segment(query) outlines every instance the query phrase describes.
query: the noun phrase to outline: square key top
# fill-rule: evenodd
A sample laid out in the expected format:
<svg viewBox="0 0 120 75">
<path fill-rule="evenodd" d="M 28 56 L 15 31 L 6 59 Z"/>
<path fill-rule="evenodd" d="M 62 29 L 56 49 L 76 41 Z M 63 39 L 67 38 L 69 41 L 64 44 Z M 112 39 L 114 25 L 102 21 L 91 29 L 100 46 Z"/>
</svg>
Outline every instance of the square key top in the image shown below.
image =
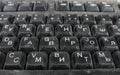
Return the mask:
<svg viewBox="0 0 120 75">
<path fill-rule="evenodd" d="M 66 52 L 54 52 L 50 54 L 49 59 L 49 69 L 53 69 L 57 70 L 64 69 L 69 69 L 70 67 L 70 58 L 68 53 Z"/>
</svg>

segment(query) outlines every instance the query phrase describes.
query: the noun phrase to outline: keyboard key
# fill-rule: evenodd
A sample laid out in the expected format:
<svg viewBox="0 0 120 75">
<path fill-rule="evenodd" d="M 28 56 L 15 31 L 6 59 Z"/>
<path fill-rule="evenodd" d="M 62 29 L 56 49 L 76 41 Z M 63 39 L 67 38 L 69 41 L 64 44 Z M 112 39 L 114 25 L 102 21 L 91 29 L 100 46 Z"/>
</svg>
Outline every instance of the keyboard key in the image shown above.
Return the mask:
<svg viewBox="0 0 120 75">
<path fill-rule="evenodd" d="M 55 5 L 56 10 L 59 11 L 68 11 L 69 9 L 69 3 L 66 1 L 57 1 Z"/>
<path fill-rule="evenodd" d="M 91 55 L 89 52 L 79 51 L 75 51 L 77 52 L 72 53 L 72 59 L 71 57 L 72 61 L 72 67 L 75 69 L 84 69 L 93 68 L 93 65 Z"/>
<path fill-rule="evenodd" d="M 26 59 L 26 55 L 22 52 L 9 52 L 7 55 L 6 60 L 4 66 L 5 69 L 24 69 Z"/>
<path fill-rule="evenodd" d="M 18 25 L 20 26 L 19 30 L 18 35 L 19 38 L 26 37 L 34 36 L 35 35 L 36 27 L 32 24 L 22 24 Z"/>
<path fill-rule="evenodd" d="M 36 1 L 36 3 L 34 5 L 33 10 L 36 11 L 44 11 L 48 10 L 48 4 L 44 1 Z"/>
<path fill-rule="evenodd" d="M 1 42 L 0 45 L 0 51 L 6 53 L 8 53 L 10 51 L 16 51 L 18 47 L 18 41 L 16 37 L 3 37 Z"/>
<path fill-rule="evenodd" d="M 63 37 L 62 39 L 61 37 L 60 44 L 60 49 L 61 51 L 65 51 L 70 53 L 74 53 L 72 52 L 80 50 L 79 47 L 79 42 L 77 38 L 75 37 Z"/>
<path fill-rule="evenodd" d="M 102 25 L 93 25 L 91 29 L 92 31 L 93 36 L 94 36 L 98 38 L 102 37 L 103 36 L 109 36 L 109 34 L 106 28 L 106 26 Z"/>
<path fill-rule="evenodd" d="M 78 38 L 80 39 L 81 37 L 90 36 L 91 36 L 91 32 L 89 26 L 87 25 L 76 25 L 74 28 L 74 35 Z"/>
<path fill-rule="evenodd" d="M 14 23 L 17 24 L 26 24 L 27 22 L 27 15 L 23 14 L 18 14 L 15 16 Z"/>
<path fill-rule="evenodd" d="M 25 1 L 21 3 L 20 4 L 18 8 L 18 11 L 31 11 L 33 6 L 33 4 L 29 2 Z"/>
<path fill-rule="evenodd" d="M 99 4 L 101 12 L 113 12 L 114 10 L 113 6 L 111 5 L 113 4 L 109 4 L 105 2 L 102 2 Z"/>
<path fill-rule="evenodd" d="M 120 36 L 120 26 L 116 25 L 110 25 L 108 28 L 109 34 L 112 36 L 116 37 Z"/>
<path fill-rule="evenodd" d="M 18 3 L 9 1 L 10 2 L 7 2 L 4 6 L 3 11 L 7 12 L 16 11 L 17 11 L 18 5 Z"/>
<path fill-rule="evenodd" d="M 5 54 L 1 52 L 0 53 L 0 68 L 1 70 L 4 66 L 3 67 L 5 59 Z"/>
<path fill-rule="evenodd" d="M 16 25 L 12 24 L 5 24 L 4 26 L 3 24 L 2 30 L 1 28 L 0 35 L 1 37 L 8 36 L 16 36 L 18 31 L 18 27 Z"/>
<path fill-rule="evenodd" d="M 85 10 L 84 5 L 76 1 L 73 1 L 70 6 L 71 7 L 71 11 L 84 11 Z"/>
<path fill-rule="evenodd" d="M 89 2 L 85 3 L 85 8 L 87 12 L 99 12 L 99 8 L 97 4 L 93 2 Z"/>
<path fill-rule="evenodd" d="M 39 50 L 41 51 L 45 51 L 43 52 L 50 53 L 56 51 L 58 51 L 59 46 L 58 39 L 55 37 L 43 37 L 40 39 Z"/>
<path fill-rule="evenodd" d="M 42 24 L 38 26 L 36 35 L 38 36 L 36 37 L 42 38 L 40 37 L 49 36 L 53 36 L 54 34 L 54 27 L 50 24 Z"/>
<path fill-rule="evenodd" d="M 82 24 L 85 25 L 91 25 L 89 26 L 96 24 L 96 21 L 94 16 L 92 15 L 88 15 L 84 14 L 83 16 L 82 14 Z"/>
<path fill-rule="evenodd" d="M 117 68 L 120 68 L 120 51 L 117 51 L 112 54 L 113 56 L 114 61 Z"/>
<path fill-rule="evenodd" d="M 71 25 L 67 24 L 60 24 L 56 26 L 55 29 L 55 34 L 58 38 L 62 38 L 64 36 L 72 36 L 73 35 L 72 30 L 72 29 Z"/>
<path fill-rule="evenodd" d="M 70 58 L 68 53 L 64 52 L 54 52 L 50 54 L 49 59 L 49 69 L 54 69 L 56 70 L 59 69 L 57 70 L 62 69 L 69 69 L 70 67 Z"/>
<path fill-rule="evenodd" d="M 13 20 L 13 17 L 9 14 L 0 14 L 0 23 L 1 25 L 6 24 L 11 24 Z"/>
<path fill-rule="evenodd" d="M 36 70 L 41 69 L 46 69 L 47 67 L 48 57 L 47 59 L 47 54 L 43 52 L 32 52 L 30 53 L 29 54 L 27 60 L 26 68 L 29 69 L 33 70 L 38 69 Z"/>
<path fill-rule="evenodd" d="M 119 51 L 119 48 L 115 39 L 116 38 L 110 37 L 101 37 L 99 40 L 100 45 L 102 50 L 113 52 L 117 51 L 118 49 Z"/>
<path fill-rule="evenodd" d="M 35 37 L 23 37 L 20 42 L 19 49 L 19 50 L 24 52 L 27 53 L 31 52 L 32 51 L 37 51 L 38 49 L 38 42 L 39 42 L 37 38 Z"/>
<path fill-rule="evenodd" d="M 105 25 L 113 25 L 113 23 L 110 16 L 108 15 L 99 15 L 97 18 L 98 24 Z"/>
<path fill-rule="evenodd" d="M 39 14 L 35 14 L 31 16 L 30 23 L 37 25 L 36 26 L 40 24 L 44 24 L 45 23 L 45 19 L 44 15 Z"/>
<path fill-rule="evenodd" d="M 75 25 L 80 23 L 79 20 L 79 16 L 78 18 L 77 14 L 68 14 L 67 16 L 66 14 L 65 21 L 66 24 L 70 24 L 71 26 L 75 26 Z"/>
<path fill-rule="evenodd" d="M 110 52 L 106 51 L 99 51 L 95 53 L 94 52 L 93 59 L 95 66 L 94 64 L 95 68 L 114 68 L 115 66 L 112 58 Z"/>
<path fill-rule="evenodd" d="M 61 15 L 59 14 L 50 14 L 47 19 L 47 23 L 50 24 L 54 25 L 55 26 L 59 24 L 62 24 L 63 23 L 63 19 Z"/>
<path fill-rule="evenodd" d="M 95 51 L 99 51 L 99 45 L 96 38 L 94 37 L 82 37 L 80 40 L 81 49 L 84 51 L 88 51 L 92 53 L 97 52 Z"/>
</svg>

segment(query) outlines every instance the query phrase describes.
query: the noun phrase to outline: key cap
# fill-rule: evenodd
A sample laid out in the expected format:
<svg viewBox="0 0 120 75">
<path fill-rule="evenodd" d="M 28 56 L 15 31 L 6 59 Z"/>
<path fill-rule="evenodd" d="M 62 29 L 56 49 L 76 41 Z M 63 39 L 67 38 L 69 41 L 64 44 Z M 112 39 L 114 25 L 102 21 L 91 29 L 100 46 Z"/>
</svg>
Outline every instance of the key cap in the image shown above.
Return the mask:
<svg viewBox="0 0 120 75">
<path fill-rule="evenodd" d="M 33 51 L 37 51 L 38 49 L 38 42 L 39 42 L 37 38 L 35 37 L 23 37 L 20 42 L 19 49 L 19 50 L 24 52 L 28 54 L 29 52 Z"/>
<path fill-rule="evenodd" d="M 12 23 L 19 24 L 26 24 L 27 22 L 27 20 L 28 16 L 24 14 L 17 14 L 14 19 L 14 22 Z"/>
<path fill-rule="evenodd" d="M 109 33 L 111 36 L 118 37 L 120 36 L 120 26 L 116 25 L 110 25 L 108 28 Z"/>
<path fill-rule="evenodd" d="M 16 51 L 18 46 L 18 42 L 17 38 L 13 37 L 3 37 L 1 42 L 0 45 L 0 51 L 6 53 L 8 53 L 10 51 Z"/>
<path fill-rule="evenodd" d="M 3 11 L 7 12 L 16 11 L 17 11 L 18 5 L 18 3 L 9 1 L 10 2 L 7 2 L 4 6 Z"/>
<path fill-rule="evenodd" d="M 102 2 L 99 4 L 101 12 L 114 12 L 114 9 L 112 4 L 109 4 L 105 2 Z"/>
<path fill-rule="evenodd" d="M 18 33 L 18 37 L 21 38 L 24 36 L 25 37 L 35 36 L 36 27 L 32 24 L 20 24 L 19 32 Z"/>
<path fill-rule="evenodd" d="M 90 26 L 96 24 L 96 21 L 94 16 L 92 15 L 88 15 L 84 14 L 83 16 L 82 14 L 82 24 L 85 25 L 89 25 Z"/>
<path fill-rule="evenodd" d="M 57 70 L 62 69 L 69 69 L 70 67 L 70 58 L 68 53 L 64 52 L 54 52 L 50 54 L 49 61 L 49 69 L 54 69 L 56 70 L 59 69 Z"/>
<path fill-rule="evenodd" d="M 56 10 L 59 11 L 68 11 L 69 9 L 69 3 L 66 1 L 57 1 L 55 5 Z"/>
<path fill-rule="evenodd" d="M 18 31 L 18 27 L 16 25 L 12 24 L 7 24 L 3 25 L 3 26 L 0 32 L 0 36 L 2 37 L 9 36 L 16 36 Z"/>
<path fill-rule="evenodd" d="M 47 19 L 47 23 L 50 24 L 54 25 L 55 26 L 59 24 L 62 24 L 63 22 L 63 17 L 59 14 L 50 14 Z"/>
<path fill-rule="evenodd" d="M 91 54 L 89 52 L 81 51 L 77 51 L 73 53 L 72 54 L 71 60 L 72 58 L 71 62 L 72 60 L 72 67 L 75 69 L 86 69 L 93 68 L 93 64 Z"/>
<path fill-rule="evenodd" d="M 102 25 L 93 25 L 91 29 L 93 36 L 97 37 L 98 38 L 102 37 L 103 36 L 109 36 L 109 34 L 106 28 L 106 26 Z"/>
<path fill-rule="evenodd" d="M 85 10 L 84 5 L 76 1 L 73 1 L 70 5 L 71 11 L 84 11 Z"/>
<path fill-rule="evenodd" d="M 117 51 L 112 54 L 114 62 L 117 68 L 120 68 L 120 51 Z"/>
<path fill-rule="evenodd" d="M 39 51 L 43 51 L 47 53 L 52 53 L 50 52 L 58 51 L 59 46 L 58 45 L 58 39 L 55 37 L 43 37 L 40 39 L 39 50 Z"/>
<path fill-rule="evenodd" d="M 42 24 L 38 26 L 36 35 L 37 35 L 38 38 L 41 38 L 45 36 L 53 36 L 54 34 L 54 27 L 50 24 Z"/>
<path fill-rule="evenodd" d="M 108 15 L 99 15 L 97 18 L 97 20 L 98 24 L 105 25 L 113 25 L 113 23 L 110 16 Z"/>
<path fill-rule="evenodd" d="M 0 53 L 0 68 L 1 70 L 4 66 L 3 67 L 5 59 L 5 54 L 1 52 Z"/>
<path fill-rule="evenodd" d="M 9 52 L 6 57 L 6 60 L 4 66 L 5 69 L 24 69 L 26 59 L 26 55 L 22 52 Z"/>
<path fill-rule="evenodd" d="M 6 24 L 11 24 L 13 20 L 13 17 L 9 14 L 0 14 L 0 23 L 1 25 Z"/>
<path fill-rule="evenodd" d="M 44 24 L 45 23 L 45 19 L 44 15 L 39 14 L 35 14 L 31 16 L 30 23 L 37 25 L 36 26 L 40 24 Z"/>
<path fill-rule="evenodd" d="M 72 30 L 72 29 L 71 25 L 67 24 L 60 24 L 56 26 L 55 29 L 55 34 L 57 37 L 58 38 L 62 38 L 64 36 L 72 36 L 73 35 Z"/>
<path fill-rule="evenodd" d="M 24 1 L 21 3 L 20 4 L 18 8 L 18 11 L 31 11 L 33 6 L 34 5 L 30 2 Z"/>
<path fill-rule="evenodd" d="M 48 4 L 44 1 L 36 1 L 36 3 L 34 5 L 33 10 L 36 11 L 47 11 L 48 9 Z"/>
<path fill-rule="evenodd" d="M 78 18 L 77 14 L 68 14 L 67 16 L 66 14 L 65 21 L 66 24 L 70 24 L 71 26 L 75 26 L 75 25 L 80 23 L 79 20 L 79 16 Z"/>
<path fill-rule="evenodd" d="M 79 38 L 87 36 L 85 37 L 90 36 L 91 36 L 91 32 L 89 26 L 87 25 L 76 25 L 74 28 L 74 34 L 77 38 L 81 39 Z"/>
<path fill-rule="evenodd" d="M 99 40 L 100 45 L 102 50 L 113 52 L 117 51 L 118 49 L 119 51 L 119 48 L 116 41 L 114 37 L 101 37 Z"/>
<path fill-rule="evenodd" d="M 99 45 L 96 38 L 94 37 L 82 37 L 80 40 L 80 45 L 82 50 L 91 52 L 92 53 L 98 51 L 99 51 Z"/>
<path fill-rule="evenodd" d="M 43 52 L 32 52 L 30 53 L 29 54 L 27 60 L 26 68 L 30 70 L 33 70 L 38 69 L 36 70 L 41 69 L 46 69 L 47 67 L 48 57 L 47 59 L 47 54 Z"/>
<path fill-rule="evenodd" d="M 62 39 L 61 37 L 60 44 L 60 49 L 61 51 L 65 51 L 70 53 L 74 53 L 72 52 L 80 50 L 79 47 L 79 42 L 77 38 L 75 37 L 63 37 Z"/>
<path fill-rule="evenodd" d="M 91 12 L 99 12 L 99 8 L 97 4 L 93 2 L 87 2 L 86 4 L 85 2 L 85 7 L 86 11 Z"/>
<path fill-rule="evenodd" d="M 106 51 L 99 51 L 95 53 L 94 52 L 93 59 L 95 68 L 114 68 L 115 66 L 112 58 L 110 52 Z"/>
</svg>

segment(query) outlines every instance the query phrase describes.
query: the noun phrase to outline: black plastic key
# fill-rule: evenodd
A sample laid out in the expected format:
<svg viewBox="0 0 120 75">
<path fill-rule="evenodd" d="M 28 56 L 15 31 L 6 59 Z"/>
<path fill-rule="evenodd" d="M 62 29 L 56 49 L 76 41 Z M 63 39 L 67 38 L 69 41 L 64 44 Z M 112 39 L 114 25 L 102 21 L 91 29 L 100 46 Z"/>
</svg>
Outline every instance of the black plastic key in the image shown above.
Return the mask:
<svg viewBox="0 0 120 75">
<path fill-rule="evenodd" d="M 69 69 L 70 67 L 70 58 L 68 53 L 64 52 L 54 52 L 50 54 L 49 59 L 49 69 L 53 69 L 57 70 L 58 68 L 58 70 L 63 69 Z"/>
<path fill-rule="evenodd" d="M 82 37 L 91 36 L 91 32 L 89 26 L 87 25 L 76 25 L 74 28 L 74 35 L 78 38 L 80 39 Z"/>
<path fill-rule="evenodd" d="M 11 11 L 9 12 L 13 11 L 17 11 L 18 5 L 18 3 L 9 1 L 10 2 L 7 2 L 4 6 L 3 11 L 7 12 Z"/>
<path fill-rule="evenodd" d="M 42 24 L 38 26 L 36 36 L 37 34 L 37 37 L 41 38 L 42 37 L 49 36 L 53 36 L 54 34 L 54 27 L 50 24 Z"/>
<path fill-rule="evenodd" d="M 35 14 L 31 16 L 30 23 L 37 25 L 36 26 L 40 24 L 44 24 L 45 23 L 45 19 L 44 15 L 39 14 Z"/>
<path fill-rule="evenodd" d="M 99 15 L 98 17 L 97 15 L 97 20 L 98 24 L 105 25 L 113 25 L 113 22 L 110 16 L 108 15 Z"/>
<path fill-rule="evenodd" d="M 82 24 L 85 25 L 91 25 L 89 26 L 96 24 L 96 21 L 94 16 L 93 15 L 89 15 L 86 14 L 82 15 L 82 19 L 81 17 L 82 21 Z"/>
<path fill-rule="evenodd" d="M 102 37 L 103 36 L 109 36 L 109 34 L 107 30 L 105 25 L 93 25 L 91 29 L 93 36 L 97 37 L 98 38 Z"/>
<path fill-rule="evenodd" d="M 47 11 L 48 9 L 48 4 L 44 1 L 36 1 L 36 3 L 34 5 L 33 10 L 36 11 Z"/>
<path fill-rule="evenodd" d="M 33 52 L 29 53 L 27 60 L 26 67 L 26 68 L 32 70 L 38 69 L 36 70 L 41 69 L 46 69 L 47 67 L 48 58 L 46 53 L 42 52 Z"/>
<path fill-rule="evenodd" d="M 75 37 L 63 37 L 62 39 L 61 37 L 60 44 L 60 49 L 61 51 L 65 51 L 70 53 L 74 53 L 72 52 L 80 50 L 79 47 L 79 42 L 77 38 Z"/>
<path fill-rule="evenodd" d="M 59 14 L 50 14 L 47 19 L 47 23 L 50 24 L 54 25 L 55 26 L 59 24 L 62 24 L 63 23 L 63 19 L 61 15 Z"/>
<path fill-rule="evenodd" d="M 1 70 L 4 66 L 3 63 L 4 65 L 5 58 L 5 54 L 1 52 L 0 53 L 0 68 Z"/>
<path fill-rule="evenodd" d="M 55 37 L 43 37 L 40 39 L 39 50 L 42 51 L 49 53 L 56 51 L 58 51 L 59 46 L 58 39 Z"/>
<path fill-rule="evenodd" d="M 93 59 L 95 68 L 114 68 L 115 66 L 111 55 L 110 52 L 106 51 L 99 51 L 95 53 L 94 52 Z"/>
<path fill-rule="evenodd" d="M 70 5 L 71 11 L 84 11 L 85 9 L 83 4 L 76 1 L 73 1 Z"/>
<path fill-rule="evenodd" d="M 77 15 L 78 14 L 68 14 L 67 16 L 66 14 L 65 21 L 64 23 L 69 24 L 72 26 L 76 26 L 75 25 L 80 23 L 79 18 Z"/>
<path fill-rule="evenodd" d="M 18 41 L 16 37 L 3 37 L 1 42 L 0 45 L 0 51 L 6 53 L 8 53 L 10 51 L 16 51 L 18 46 Z"/>
<path fill-rule="evenodd" d="M 119 49 L 118 44 L 117 46 L 117 42 L 114 37 L 101 37 L 99 40 L 100 45 L 102 50 L 113 52 L 120 50 Z"/>
<path fill-rule="evenodd" d="M 56 10 L 59 11 L 66 11 L 70 10 L 69 7 L 69 3 L 66 1 L 57 1 L 55 5 Z"/>
<path fill-rule="evenodd" d="M 88 51 L 92 53 L 96 52 L 94 51 L 99 51 L 99 45 L 96 38 L 94 37 L 82 37 L 80 40 L 80 45 L 82 50 L 84 51 Z"/>
<path fill-rule="evenodd" d="M 14 22 L 12 23 L 19 24 L 26 24 L 27 22 L 27 20 L 28 16 L 24 14 L 17 14 L 14 19 Z"/>
<path fill-rule="evenodd" d="M 60 24 L 56 26 L 55 29 L 55 34 L 58 38 L 62 38 L 64 36 L 72 36 L 73 34 L 71 25 L 67 24 Z"/>
<path fill-rule="evenodd" d="M 20 4 L 18 8 L 18 11 L 31 11 L 33 6 L 34 5 L 30 2 L 24 1 L 21 3 Z"/>
<path fill-rule="evenodd" d="M 27 37 L 34 36 L 35 35 L 36 27 L 32 24 L 21 24 L 19 25 L 20 27 L 18 32 L 18 36 L 19 38 L 23 37 Z"/>
<path fill-rule="evenodd" d="M 72 54 L 72 58 L 71 56 L 72 62 L 72 68 L 77 69 L 84 69 L 93 68 L 93 64 L 91 54 L 89 52 L 81 51 L 77 51 L 73 53 Z"/>
<path fill-rule="evenodd" d="M 4 66 L 5 69 L 24 69 L 25 66 L 26 56 L 23 52 L 9 52 L 6 57 L 6 60 Z"/>
<path fill-rule="evenodd" d="M 37 38 L 35 37 L 23 37 L 20 42 L 19 49 L 19 50 L 24 52 L 27 53 L 31 52 L 32 51 L 37 51 L 38 49 L 38 42 L 39 42 Z"/>
<path fill-rule="evenodd" d="M 97 4 L 93 2 L 89 2 L 85 3 L 85 8 L 87 12 L 99 12 L 99 8 Z"/>
<path fill-rule="evenodd" d="M 7 24 L 3 25 L 3 26 L 0 32 L 0 36 L 2 37 L 7 36 L 16 36 L 18 31 L 18 27 L 14 24 Z"/>
</svg>

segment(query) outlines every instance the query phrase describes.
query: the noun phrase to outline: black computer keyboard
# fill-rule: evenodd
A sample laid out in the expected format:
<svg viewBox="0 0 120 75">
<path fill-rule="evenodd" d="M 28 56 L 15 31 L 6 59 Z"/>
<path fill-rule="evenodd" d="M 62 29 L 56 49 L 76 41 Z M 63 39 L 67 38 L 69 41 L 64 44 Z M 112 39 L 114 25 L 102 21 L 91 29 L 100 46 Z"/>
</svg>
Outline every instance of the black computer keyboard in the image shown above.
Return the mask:
<svg viewBox="0 0 120 75">
<path fill-rule="evenodd" d="M 14 0 L 1 0 L 0 3 L 0 75 L 120 75 L 120 0 L 78 0 L 74 1 L 70 0 L 28 0 L 18 0 L 20 1 Z"/>
</svg>

